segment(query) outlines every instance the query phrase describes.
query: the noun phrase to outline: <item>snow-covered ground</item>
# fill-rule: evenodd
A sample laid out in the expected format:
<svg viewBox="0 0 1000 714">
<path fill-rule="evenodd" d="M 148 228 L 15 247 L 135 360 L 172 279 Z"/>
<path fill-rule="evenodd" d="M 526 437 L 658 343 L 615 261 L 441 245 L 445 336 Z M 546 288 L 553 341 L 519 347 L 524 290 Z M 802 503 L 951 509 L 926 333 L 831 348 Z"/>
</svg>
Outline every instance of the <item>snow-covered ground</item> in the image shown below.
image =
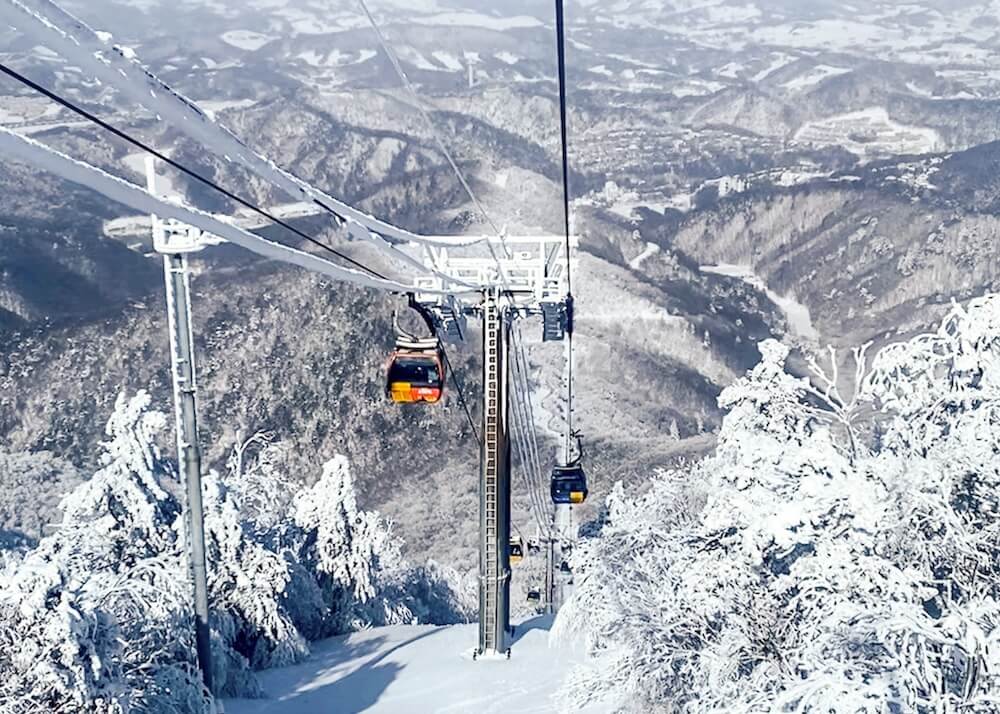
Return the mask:
<svg viewBox="0 0 1000 714">
<path fill-rule="evenodd" d="M 407 626 L 376 628 L 314 644 L 312 654 L 303 664 L 261 672 L 259 676 L 268 698 L 261 700 L 225 700 L 225 714 L 342 714 L 366 712 L 373 714 L 461 714 L 470 713 L 539 714 L 560 711 L 553 696 L 572 665 L 581 660 L 582 654 L 563 648 L 549 646 L 550 617 L 535 617 L 517 626 L 511 659 L 473 661 L 470 654 L 477 641 L 478 624 L 445 627 Z M 597 713 L 607 709 L 592 707 L 582 711 Z"/>
<path fill-rule="evenodd" d="M 799 91 L 811 88 L 819 84 L 828 78 L 848 73 L 853 70 L 849 68 L 821 64 L 812 68 L 807 72 L 780 85 L 791 91 Z"/>
<path fill-rule="evenodd" d="M 860 156 L 869 156 L 930 153 L 941 149 L 945 145 L 937 131 L 927 127 L 903 125 L 891 119 L 885 107 L 873 107 L 862 110 L 833 116 L 805 124 L 795 133 L 795 140 L 802 143 L 821 145 L 839 145 Z"/>
<path fill-rule="evenodd" d="M 275 37 L 248 30 L 234 30 L 221 34 L 220 39 L 225 43 L 242 50 L 253 51 L 259 49 L 276 38 Z"/>
</svg>

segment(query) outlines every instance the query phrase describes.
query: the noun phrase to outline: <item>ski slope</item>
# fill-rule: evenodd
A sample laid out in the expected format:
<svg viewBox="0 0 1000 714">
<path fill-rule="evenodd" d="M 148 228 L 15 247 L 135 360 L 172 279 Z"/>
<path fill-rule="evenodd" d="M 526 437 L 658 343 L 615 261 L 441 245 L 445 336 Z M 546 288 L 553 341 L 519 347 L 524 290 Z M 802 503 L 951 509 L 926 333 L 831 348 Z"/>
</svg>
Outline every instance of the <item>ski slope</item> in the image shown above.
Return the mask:
<svg viewBox="0 0 1000 714">
<path fill-rule="evenodd" d="M 225 714 L 352 714 L 358 712 L 377 714 L 547 714 L 561 711 L 553 695 L 574 663 L 582 661 L 582 653 L 565 648 L 550 648 L 548 634 L 551 618 L 539 616 L 517 625 L 511 659 L 473 661 L 471 655 L 478 638 L 478 625 L 434 626 L 400 626 L 372 629 L 315 643 L 311 657 L 298 665 L 261 672 L 259 677 L 268 698 L 261 700 L 224 700 Z M 581 710 L 593 714 L 610 710 L 599 706 Z"/>
</svg>

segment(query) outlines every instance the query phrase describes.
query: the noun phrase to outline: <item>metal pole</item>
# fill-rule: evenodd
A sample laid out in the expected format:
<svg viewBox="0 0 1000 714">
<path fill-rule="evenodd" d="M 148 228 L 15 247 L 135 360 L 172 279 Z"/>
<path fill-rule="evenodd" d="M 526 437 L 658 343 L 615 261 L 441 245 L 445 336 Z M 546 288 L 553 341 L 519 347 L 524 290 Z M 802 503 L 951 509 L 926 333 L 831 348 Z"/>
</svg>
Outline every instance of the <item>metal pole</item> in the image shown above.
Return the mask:
<svg viewBox="0 0 1000 714">
<path fill-rule="evenodd" d="M 555 544 L 558 548 L 557 556 L 559 563 L 559 572 L 553 576 L 554 584 L 553 606 L 554 612 L 558 612 L 566 600 L 570 591 L 567 574 L 562 571 L 561 566 L 567 559 L 567 553 L 565 547 L 567 539 L 571 539 L 572 529 L 572 507 L 568 504 L 557 504 L 555 508 L 555 528 L 558 539 Z"/>
<path fill-rule="evenodd" d="M 490 293 L 485 296 L 482 304 L 483 322 L 483 421 L 480 475 L 479 642 L 476 655 L 509 654 L 510 615 L 509 606 L 510 571 L 509 558 L 510 523 L 510 466 L 508 362 L 508 336 L 509 325 L 497 295 Z"/>
<path fill-rule="evenodd" d="M 189 292 L 189 284 L 186 255 L 179 253 L 164 255 L 164 264 L 168 311 L 173 384 L 174 388 L 178 459 L 185 477 L 187 501 L 186 520 L 194 595 L 195 629 L 197 655 L 205 689 L 212 691 L 211 647 L 210 636 L 205 538 L 200 464 L 201 460 L 197 430 L 195 368 Z"/>
<path fill-rule="evenodd" d="M 545 610 L 546 614 L 553 614 L 556 612 L 555 603 L 554 554 L 555 544 L 555 540 L 551 535 L 546 538 L 546 558 L 545 581 Z"/>
</svg>

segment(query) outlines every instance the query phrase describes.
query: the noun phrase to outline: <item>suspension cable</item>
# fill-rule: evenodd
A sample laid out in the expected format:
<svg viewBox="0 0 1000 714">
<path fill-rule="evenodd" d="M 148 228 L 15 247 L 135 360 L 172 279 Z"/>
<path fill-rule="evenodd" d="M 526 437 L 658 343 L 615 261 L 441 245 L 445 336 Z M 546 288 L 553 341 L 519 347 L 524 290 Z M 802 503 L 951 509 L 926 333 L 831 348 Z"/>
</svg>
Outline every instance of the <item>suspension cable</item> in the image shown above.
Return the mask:
<svg viewBox="0 0 1000 714">
<path fill-rule="evenodd" d="M 414 86 L 402 66 L 395 52 L 391 47 L 364 0 L 358 0 L 358 4 L 368 20 L 382 49 L 387 56 L 401 82 L 413 101 L 415 107 L 420 112 L 436 143 L 467 194 L 480 213 L 500 240 L 506 254 L 510 254 L 503 232 L 490 216 L 469 183 L 449 150 L 429 113 L 424 106 Z M 499 259 L 491 243 L 487 240 L 487 245 L 493 257 L 499 265 Z"/>
<path fill-rule="evenodd" d="M 566 263 L 566 282 L 567 286 L 566 309 L 566 338 L 568 342 L 566 360 L 567 379 L 566 392 L 567 409 L 564 459 L 568 464 L 571 458 L 571 444 L 573 429 L 574 376 L 573 371 L 574 356 L 573 351 L 574 305 L 572 290 L 571 233 L 567 118 L 564 5 L 563 0 L 555 0 L 557 41 L 561 145 Z"/>
<path fill-rule="evenodd" d="M 534 428 L 535 424 L 534 412 L 529 379 L 530 367 L 527 360 L 526 351 L 523 344 L 519 325 L 515 325 L 513 333 L 515 345 L 515 361 L 516 371 L 520 373 L 523 385 L 524 407 L 530 425 L 532 425 L 531 440 L 535 469 L 539 487 L 541 487 L 541 462 L 538 450 L 537 433 Z"/>
<path fill-rule="evenodd" d="M 319 247 L 378 278 L 388 280 L 386 276 L 320 241 L 266 210 L 226 189 L 210 179 L 174 160 L 147 144 L 110 124 L 99 117 L 12 69 L 0 62 L 0 71 L 8 76 L 130 144 L 150 154 L 179 171 L 216 191 L 256 214 L 282 227 L 303 239 Z M 345 218 L 334 213 L 343 223 Z"/>
<path fill-rule="evenodd" d="M 515 450 L 522 465 L 522 475 L 530 501 L 530 511 L 535 521 L 541 526 L 541 521 L 539 517 L 537 496 L 532 477 L 533 472 L 526 445 L 525 428 L 521 411 L 514 398 L 512 405 L 512 421 Z"/>
<path fill-rule="evenodd" d="M 564 225 L 566 244 L 567 291 L 571 296 L 572 292 L 570 269 L 570 222 L 568 141 L 566 87 L 564 13 L 563 0 L 555 0 L 556 14 L 557 45 L 561 143 Z"/>
<path fill-rule="evenodd" d="M 530 424 L 526 424 L 527 418 L 523 411 L 523 405 L 517 395 L 521 394 L 521 390 L 513 390 L 514 399 L 512 401 L 515 442 L 519 450 L 523 468 L 523 477 L 526 483 L 531 506 L 531 512 L 540 532 L 546 536 L 550 535 L 552 531 L 552 524 L 544 507 L 544 501 L 542 497 L 529 439 Z"/>
<path fill-rule="evenodd" d="M 462 381 L 460 380 L 441 339 L 438 336 L 439 347 L 444 358 L 444 362 L 453 386 L 458 394 L 460 403 L 464 411 L 477 443 L 482 447 L 482 441 L 480 437 L 464 394 L 465 390 Z"/>
<path fill-rule="evenodd" d="M 530 401 L 530 388 L 522 361 L 523 357 L 518 332 L 512 332 L 515 359 L 510 372 L 518 387 L 512 390 L 515 424 L 520 429 L 523 446 L 526 455 L 524 469 L 535 520 L 542 534 L 548 536 L 552 534 L 552 509 L 546 508 L 545 491 L 542 485 L 541 468 L 537 445 L 537 441 Z"/>
</svg>

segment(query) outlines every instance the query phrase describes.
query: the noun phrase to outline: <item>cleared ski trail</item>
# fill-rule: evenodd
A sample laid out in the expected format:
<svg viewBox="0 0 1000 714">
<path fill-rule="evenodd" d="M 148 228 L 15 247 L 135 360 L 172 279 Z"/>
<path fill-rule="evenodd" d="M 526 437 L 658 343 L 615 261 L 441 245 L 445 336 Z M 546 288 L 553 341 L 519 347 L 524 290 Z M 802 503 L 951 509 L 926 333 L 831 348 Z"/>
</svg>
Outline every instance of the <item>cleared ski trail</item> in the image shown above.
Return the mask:
<svg viewBox="0 0 1000 714">
<path fill-rule="evenodd" d="M 473 661 L 470 654 L 477 641 L 478 625 L 472 624 L 443 627 L 427 626 L 402 626 L 378 628 L 314 643 L 311 658 L 297 665 L 258 673 L 268 699 L 259 700 L 224 700 L 226 714 L 431 714 L 554 714 L 560 710 L 553 696 L 571 667 L 582 659 L 582 654 L 566 648 L 549 648 L 548 631 L 552 618 L 536 617 L 517 625 L 511 659 Z M 594 714 L 608 710 L 592 707 L 582 711 Z"/>
</svg>

